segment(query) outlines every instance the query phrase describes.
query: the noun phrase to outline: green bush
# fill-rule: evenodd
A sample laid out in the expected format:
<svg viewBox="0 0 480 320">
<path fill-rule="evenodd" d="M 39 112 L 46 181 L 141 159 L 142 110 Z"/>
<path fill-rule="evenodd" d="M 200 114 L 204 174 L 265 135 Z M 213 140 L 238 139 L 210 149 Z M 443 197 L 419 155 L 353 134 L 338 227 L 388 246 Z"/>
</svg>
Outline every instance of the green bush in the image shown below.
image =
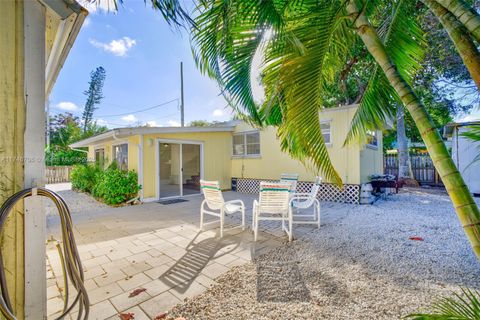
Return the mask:
<svg viewBox="0 0 480 320">
<path fill-rule="evenodd" d="M 101 169 L 97 166 L 89 164 L 90 165 L 75 165 L 72 170 L 70 178 L 73 188 L 81 191 L 91 193 L 98 180 L 98 176 L 101 171 Z"/>
<path fill-rule="evenodd" d="M 106 170 L 102 171 L 97 177 L 97 182 L 93 188 L 92 193 L 95 197 L 103 199 L 104 202 L 111 205 L 119 204 L 129 200 L 137 196 L 140 187 L 138 183 L 137 173 L 133 171 L 124 171 L 119 169 L 115 166 L 109 166 Z"/>
</svg>

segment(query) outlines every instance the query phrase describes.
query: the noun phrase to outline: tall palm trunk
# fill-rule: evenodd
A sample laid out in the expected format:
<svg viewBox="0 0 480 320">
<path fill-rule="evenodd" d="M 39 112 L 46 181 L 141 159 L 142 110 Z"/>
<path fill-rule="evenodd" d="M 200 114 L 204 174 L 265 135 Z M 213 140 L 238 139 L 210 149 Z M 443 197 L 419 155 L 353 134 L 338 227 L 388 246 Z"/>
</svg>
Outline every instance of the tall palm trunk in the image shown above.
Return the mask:
<svg viewBox="0 0 480 320">
<path fill-rule="evenodd" d="M 414 179 L 413 175 L 409 153 L 408 144 L 405 127 L 404 108 L 401 104 L 397 108 L 397 138 L 398 160 L 398 180 Z"/>
<path fill-rule="evenodd" d="M 358 34 L 364 43 L 367 49 L 382 69 L 390 83 L 393 87 L 409 112 L 413 118 L 419 131 L 436 168 L 440 175 L 455 208 L 458 217 L 470 242 L 474 252 L 480 261 L 480 212 L 461 176 L 449 154 L 445 145 L 440 135 L 434 126 L 432 121 L 425 108 L 406 81 L 402 78 L 397 69 L 389 57 L 381 40 L 376 31 L 370 24 L 364 12 L 359 10 L 354 0 L 350 0 L 347 5 L 347 10 L 356 28 Z"/>
<path fill-rule="evenodd" d="M 440 21 L 452 40 L 455 46 L 470 74 L 473 80 L 476 84 L 480 91 L 480 54 L 478 50 L 465 27 L 460 23 L 454 15 L 443 6 L 433 0 L 423 0 L 423 1 Z"/>
<path fill-rule="evenodd" d="M 472 35 L 476 40 L 476 41 L 480 43 L 480 16 L 475 10 L 462 0 L 436 0 L 436 2 L 440 4 L 452 13 L 465 27 Z"/>
</svg>

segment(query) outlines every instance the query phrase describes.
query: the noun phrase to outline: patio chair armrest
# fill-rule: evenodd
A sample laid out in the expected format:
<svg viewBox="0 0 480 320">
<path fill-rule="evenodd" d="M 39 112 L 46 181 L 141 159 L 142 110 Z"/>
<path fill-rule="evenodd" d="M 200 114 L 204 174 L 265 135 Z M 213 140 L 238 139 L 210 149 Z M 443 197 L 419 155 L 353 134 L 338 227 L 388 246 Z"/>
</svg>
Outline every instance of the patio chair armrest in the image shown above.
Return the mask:
<svg viewBox="0 0 480 320">
<path fill-rule="evenodd" d="M 312 198 L 311 194 L 294 194 L 290 199 L 290 203 L 297 200 L 308 200 Z M 315 197 L 314 197 L 315 199 L 317 198 Z"/>
<path fill-rule="evenodd" d="M 298 196 L 302 197 L 305 196 L 309 197 L 313 194 L 309 193 L 295 193 L 291 196 L 295 197 Z"/>
</svg>

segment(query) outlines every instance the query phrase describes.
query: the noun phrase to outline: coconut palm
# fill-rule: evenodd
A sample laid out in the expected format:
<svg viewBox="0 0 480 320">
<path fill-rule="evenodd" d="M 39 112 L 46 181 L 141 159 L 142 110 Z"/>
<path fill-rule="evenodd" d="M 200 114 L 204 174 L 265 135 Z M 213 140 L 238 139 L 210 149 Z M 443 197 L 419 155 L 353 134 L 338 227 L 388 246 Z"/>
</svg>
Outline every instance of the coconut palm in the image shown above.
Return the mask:
<svg viewBox="0 0 480 320">
<path fill-rule="evenodd" d="M 347 59 L 351 42 L 361 40 L 377 64 L 352 125 L 349 141 L 361 138 L 369 128 L 376 128 L 395 114 L 394 101 L 400 101 L 412 116 L 451 198 L 457 213 L 475 253 L 480 259 L 480 213 L 425 108 L 412 90 L 411 79 L 415 72 L 421 50 L 412 43 L 420 39 L 417 27 L 410 15 L 404 15 L 410 1 L 390 1 L 386 7 L 393 13 L 388 16 L 388 21 L 377 28 L 372 27 L 369 18 L 378 15 L 376 8 L 383 2 L 368 1 L 360 8 L 357 1 L 314 0 L 294 1 L 272 0 L 243 0 L 231 1 L 205 0 L 200 2 L 192 38 L 195 58 L 200 69 L 218 81 L 231 105 L 252 122 L 260 125 L 269 124 L 277 126 L 282 148 L 301 161 L 323 172 L 324 176 L 331 181 L 341 183 L 340 178 L 330 162 L 320 129 L 318 112 L 322 107 L 323 90 Z M 265 100 L 260 104 L 255 101 L 251 81 L 253 67 L 262 69 L 261 81 L 265 92 Z"/>
<path fill-rule="evenodd" d="M 425 3 L 431 11 L 439 20 L 444 28 L 447 32 L 451 40 L 454 44 L 458 52 L 470 74 L 478 89 L 480 89 L 480 53 L 477 48 L 470 33 L 467 30 L 466 25 L 462 24 L 462 22 L 457 19 L 454 14 L 445 7 L 440 4 L 441 1 L 429 0 L 423 0 L 423 3 Z M 470 21 L 465 21 L 469 27 L 473 24 Z M 476 30 L 480 31 L 480 24 Z M 479 16 L 475 12 L 474 16 Z M 473 14 L 470 10 L 467 12 Z"/>
<path fill-rule="evenodd" d="M 480 43 L 480 17 L 478 13 L 470 6 L 462 0 L 436 0 L 437 3 L 441 5 L 448 10 L 461 22 L 474 38 L 478 42 Z"/>
</svg>

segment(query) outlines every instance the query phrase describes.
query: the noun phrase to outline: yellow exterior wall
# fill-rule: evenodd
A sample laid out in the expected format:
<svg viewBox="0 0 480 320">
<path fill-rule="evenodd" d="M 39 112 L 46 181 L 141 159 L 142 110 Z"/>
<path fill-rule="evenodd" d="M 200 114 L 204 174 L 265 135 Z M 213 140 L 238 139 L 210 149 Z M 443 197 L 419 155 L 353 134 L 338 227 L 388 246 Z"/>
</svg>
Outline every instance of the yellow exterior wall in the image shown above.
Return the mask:
<svg viewBox="0 0 480 320">
<path fill-rule="evenodd" d="M 3 1 L 1 5 L 0 34 L 0 114 L 0 126 L 2 130 L 0 137 L 0 203 L 4 203 L 5 199 L 23 188 L 24 182 L 24 175 L 22 161 L 24 153 L 25 110 L 24 95 L 24 22 L 23 18 L 24 10 L 24 5 L 22 1 Z M 3 232 L 0 236 L 0 243 L 2 249 L 9 292 L 18 319 L 24 319 L 24 242 L 23 238 L 24 230 L 24 219 L 23 206 L 19 205 L 9 216 L 4 226 Z"/>
<path fill-rule="evenodd" d="M 276 136 L 276 129 L 271 127 L 260 130 L 260 141 L 261 155 L 257 157 L 234 157 L 232 150 L 232 132 L 209 132 L 167 133 L 136 135 L 121 139 L 128 140 L 129 146 L 128 164 L 129 169 L 139 172 L 139 182 L 142 186 L 144 199 L 157 198 L 157 181 L 159 174 L 157 152 L 159 139 L 203 143 L 203 178 L 209 180 L 219 180 L 222 189 L 229 189 L 231 185 L 230 177 L 262 179 L 278 179 L 282 173 L 299 173 L 301 181 L 314 181 L 317 173 L 304 167 L 300 162 L 291 158 L 288 154 L 281 151 L 280 142 Z M 382 140 L 380 131 L 378 140 L 379 144 L 378 149 L 374 150 L 354 143 L 345 147 L 343 145 L 352 119 L 356 110 L 356 106 L 349 106 L 334 109 L 330 109 L 320 113 L 321 122 L 329 122 L 331 126 L 331 142 L 327 146 L 331 161 L 344 182 L 348 184 L 360 184 L 368 181 L 368 176 L 374 173 L 381 173 L 383 169 Z M 122 142 L 112 139 L 95 146 L 104 148 L 107 162 L 112 162 L 112 145 Z M 235 133 L 256 130 L 249 125 L 240 123 L 235 126 Z M 139 166 L 139 145 L 143 145 L 143 163 Z M 94 158 L 94 146 L 89 146 L 89 157 Z M 143 172 L 138 171 L 143 168 Z"/>
<path fill-rule="evenodd" d="M 361 182 L 364 183 L 369 181 L 369 176 L 373 174 L 383 174 L 384 170 L 383 161 L 383 152 L 382 135 L 380 131 L 377 132 L 378 142 L 378 146 L 377 148 L 366 146 L 360 151 Z"/>
<path fill-rule="evenodd" d="M 231 169 L 230 160 L 231 154 L 226 151 L 232 149 L 232 143 L 231 132 L 199 132 L 195 133 L 181 133 L 159 134 L 143 135 L 143 166 L 144 170 L 143 179 L 143 194 L 144 198 L 153 198 L 157 196 L 156 185 L 157 174 L 156 143 L 157 139 L 182 140 L 199 142 L 203 142 L 203 151 L 204 157 L 203 164 L 204 168 L 203 172 L 204 176 L 203 178 L 209 180 L 219 180 L 222 189 L 229 189 L 231 185 L 230 179 L 231 177 Z"/>
<path fill-rule="evenodd" d="M 103 148 L 105 153 L 105 167 L 112 163 L 113 159 L 113 146 L 124 143 L 128 143 L 128 169 L 136 171 L 138 174 L 138 145 L 140 140 L 139 135 L 135 135 L 137 136 L 132 136 L 118 140 L 111 140 L 94 145 L 88 147 L 88 161 L 94 161 L 95 155 L 95 150 Z"/>
<path fill-rule="evenodd" d="M 281 151 L 280 146 L 280 142 L 277 138 L 275 128 L 269 127 L 261 131 L 260 140 L 261 156 L 256 158 L 242 157 L 233 157 L 231 149 L 229 153 L 232 157 L 232 177 L 278 179 L 282 173 L 298 173 L 300 181 L 314 181 L 317 173 L 306 168 L 298 161 L 291 158 L 288 154 Z M 354 144 L 344 147 L 343 146 L 351 121 L 357 107 L 349 106 L 341 108 L 330 109 L 320 113 L 320 117 L 321 121 L 328 121 L 331 125 L 331 143 L 327 146 L 331 161 L 344 183 L 353 184 L 358 184 L 361 182 L 360 175 L 360 145 Z M 254 128 L 243 123 L 236 127 L 235 133 L 250 131 Z"/>
</svg>

